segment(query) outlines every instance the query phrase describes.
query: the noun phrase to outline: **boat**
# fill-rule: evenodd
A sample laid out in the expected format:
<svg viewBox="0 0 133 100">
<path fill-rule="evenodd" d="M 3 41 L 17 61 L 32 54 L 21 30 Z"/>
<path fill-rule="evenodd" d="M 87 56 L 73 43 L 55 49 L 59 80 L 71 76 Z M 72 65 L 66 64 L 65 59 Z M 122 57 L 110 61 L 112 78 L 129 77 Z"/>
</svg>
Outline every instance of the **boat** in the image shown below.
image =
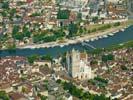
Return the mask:
<svg viewBox="0 0 133 100">
<path fill-rule="evenodd" d="M 120 30 L 123 32 L 126 30 L 124 28 Z"/>
<path fill-rule="evenodd" d="M 89 42 L 91 40 L 86 40 L 86 42 Z"/>
<path fill-rule="evenodd" d="M 109 37 L 107 35 L 103 35 L 104 39 L 105 38 Z"/>
<path fill-rule="evenodd" d="M 90 42 L 90 38 L 89 40 L 86 41 L 89 42 Z"/>
<path fill-rule="evenodd" d="M 94 41 L 96 39 L 92 38 L 91 41 Z"/>
<path fill-rule="evenodd" d="M 101 36 L 99 36 L 99 39 L 104 38 Z"/>
<path fill-rule="evenodd" d="M 118 30 L 116 31 L 114 32 L 117 33 L 120 31 Z"/>
<path fill-rule="evenodd" d="M 64 45 L 60 45 L 60 47 L 64 47 Z"/>
<path fill-rule="evenodd" d="M 94 40 L 96 40 L 95 36 L 93 39 Z"/>
<path fill-rule="evenodd" d="M 115 34 L 111 33 L 108 35 L 112 36 Z"/>
<path fill-rule="evenodd" d="M 97 36 L 95 40 L 98 40 L 99 38 Z"/>
</svg>

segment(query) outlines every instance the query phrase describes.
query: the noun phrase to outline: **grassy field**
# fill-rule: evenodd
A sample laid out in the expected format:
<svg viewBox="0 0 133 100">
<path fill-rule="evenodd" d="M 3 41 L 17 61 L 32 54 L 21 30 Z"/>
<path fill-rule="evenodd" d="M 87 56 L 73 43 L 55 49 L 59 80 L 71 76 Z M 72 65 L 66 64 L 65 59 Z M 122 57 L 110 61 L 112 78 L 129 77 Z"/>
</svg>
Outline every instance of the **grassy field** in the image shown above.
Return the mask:
<svg viewBox="0 0 133 100">
<path fill-rule="evenodd" d="M 93 30 L 93 29 L 97 29 L 101 27 L 104 27 L 105 25 L 111 25 L 111 28 L 113 28 L 117 26 L 114 26 L 114 23 L 110 23 L 110 24 L 95 24 L 95 25 L 88 25 L 88 26 L 86 26 L 86 28 L 87 30 Z M 123 22 L 120 25 L 119 27 L 121 26 L 125 27 L 129 25 L 133 25 L 133 20 L 128 20 L 129 21 Z M 117 27 L 118 27 L 118 26 Z"/>
</svg>

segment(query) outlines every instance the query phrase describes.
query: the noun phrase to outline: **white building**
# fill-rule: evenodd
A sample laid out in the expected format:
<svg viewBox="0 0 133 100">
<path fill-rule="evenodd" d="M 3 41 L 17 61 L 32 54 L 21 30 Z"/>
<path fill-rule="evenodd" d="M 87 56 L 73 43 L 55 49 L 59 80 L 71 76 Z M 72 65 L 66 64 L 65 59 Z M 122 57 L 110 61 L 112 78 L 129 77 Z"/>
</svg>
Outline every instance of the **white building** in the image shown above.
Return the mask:
<svg viewBox="0 0 133 100">
<path fill-rule="evenodd" d="M 34 64 L 40 66 L 49 66 L 47 67 L 51 68 L 51 61 L 44 60 L 46 61 L 35 61 Z"/>
<path fill-rule="evenodd" d="M 25 2 L 28 0 L 11 0 L 14 2 L 19 2 L 17 1 Z"/>
<path fill-rule="evenodd" d="M 133 0 L 128 0 L 127 4 L 128 2 L 128 9 L 133 15 Z"/>
<path fill-rule="evenodd" d="M 62 5 L 69 7 L 77 7 L 75 8 L 80 7 L 84 6 L 84 4 L 87 4 L 85 3 L 89 1 L 87 0 L 56 0 L 61 3 L 59 4 Z"/>
<path fill-rule="evenodd" d="M 117 3 L 122 0 L 107 0 L 107 2 Z"/>
<path fill-rule="evenodd" d="M 70 75 L 74 78 L 82 80 L 83 78 L 83 80 L 86 79 L 91 79 L 93 77 L 91 69 L 90 65 L 89 67 L 88 64 L 87 57 L 88 59 L 87 53 L 81 53 L 73 49 L 70 53 L 67 53 L 66 58 L 68 71 Z"/>
</svg>

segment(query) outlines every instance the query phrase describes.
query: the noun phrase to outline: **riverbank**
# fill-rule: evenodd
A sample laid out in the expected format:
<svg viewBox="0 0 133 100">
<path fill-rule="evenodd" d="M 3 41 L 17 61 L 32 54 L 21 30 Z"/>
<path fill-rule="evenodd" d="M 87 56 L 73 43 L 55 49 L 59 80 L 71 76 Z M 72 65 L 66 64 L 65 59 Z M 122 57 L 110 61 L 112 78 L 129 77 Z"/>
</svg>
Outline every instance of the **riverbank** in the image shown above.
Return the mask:
<svg viewBox="0 0 133 100">
<path fill-rule="evenodd" d="M 22 49 L 31 48 L 29 49 L 42 48 L 47 48 L 59 46 L 62 47 L 67 45 L 80 43 L 84 41 L 92 41 L 96 40 L 100 38 L 103 38 L 108 36 L 112 36 L 118 32 L 121 31 L 125 31 L 123 30 L 128 27 L 123 26 L 119 26 L 116 28 L 112 28 L 108 29 L 105 31 L 101 31 L 89 34 L 85 34 L 84 36 L 78 36 L 73 39 L 64 39 L 63 41 L 59 41 L 46 43 L 38 44 L 34 44 L 22 46 L 17 47 L 17 48 Z"/>
<path fill-rule="evenodd" d="M 119 44 L 110 46 L 106 48 L 99 48 L 92 51 L 88 51 L 88 53 L 95 54 L 99 54 L 106 51 L 110 51 L 126 48 L 124 49 L 129 48 L 133 48 L 133 40 Z"/>
<path fill-rule="evenodd" d="M 133 26 L 128 27 L 125 31 L 123 31 L 119 32 L 113 36 L 110 36 L 106 38 L 101 38 L 101 39 L 88 42 L 85 42 L 95 47 L 97 48 L 95 49 L 93 49 L 87 46 L 83 46 L 82 43 L 73 44 L 62 47 L 59 46 L 47 48 L 39 48 L 33 49 L 29 48 L 21 49 L 16 49 L 18 48 L 11 50 L 8 49 L 4 50 L 0 50 L 0 57 L 11 56 L 24 56 L 39 55 L 49 55 L 55 58 L 59 56 L 60 55 L 64 54 L 64 53 L 72 50 L 73 49 L 77 49 L 75 50 L 82 51 L 87 50 L 91 52 L 91 51 L 95 51 L 97 53 L 99 51 L 104 50 L 101 48 L 111 48 L 109 47 L 114 46 L 116 45 L 125 43 L 129 41 L 132 41 L 133 40 L 133 36 L 132 32 L 133 30 Z M 97 50 L 98 48 L 98 51 Z"/>
</svg>

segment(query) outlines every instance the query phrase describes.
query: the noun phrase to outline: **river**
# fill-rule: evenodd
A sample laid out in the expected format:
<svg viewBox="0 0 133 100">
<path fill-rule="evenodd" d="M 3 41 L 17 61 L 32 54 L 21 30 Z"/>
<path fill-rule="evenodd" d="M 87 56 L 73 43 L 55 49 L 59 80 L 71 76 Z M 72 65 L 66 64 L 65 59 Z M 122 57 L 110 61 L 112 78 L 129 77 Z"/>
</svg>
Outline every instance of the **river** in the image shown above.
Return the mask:
<svg viewBox="0 0 133 100">
<path fill-rule="evenodd" d="M 72 50 L 73 48 L 77 50 L 82 51 L 85 49 L 85 45 L 84 47 L 81 43 L 76 43 L 78 44 L 72 44 L 62 47 L 59 46 L 47 48 L 29 49 L 31 48 L 25 49 L 17 49 L 14 51 L 10 52 L 7 50 L 0 50 L 0 57 L 11 56 L 29 56 L 34 54 L 43 55 L 50 55 L 54 57 L 55 57 L 65 52 Z M 123 43 L 128 41 L 133 40 L 133 25 L 131 26 L 126 29 L 124 30 L 126 31 L 120 31 L 116 33 L 112 36 L 107 35 L 109 36 L 108 37 L 100 38 L 97 40 L 85 42 L 92 46 L 96 48 L 104 48 L 114 45 Z M 88 50 L 92 50 L 94 49 L 88 46 L 87 48 Z"/>
</svg>

